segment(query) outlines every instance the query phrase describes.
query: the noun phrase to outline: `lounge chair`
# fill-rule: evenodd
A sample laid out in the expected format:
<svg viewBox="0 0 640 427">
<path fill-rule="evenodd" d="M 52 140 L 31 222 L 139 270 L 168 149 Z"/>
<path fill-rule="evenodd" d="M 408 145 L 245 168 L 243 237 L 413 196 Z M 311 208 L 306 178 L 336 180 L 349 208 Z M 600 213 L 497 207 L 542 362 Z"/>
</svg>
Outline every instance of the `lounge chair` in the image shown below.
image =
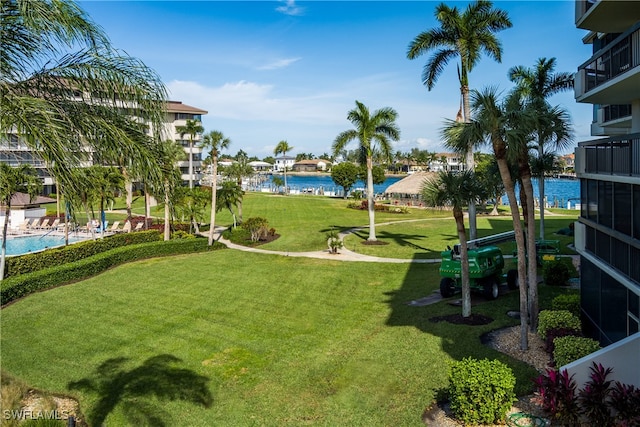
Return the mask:
<svg viewBox="0 0 640 427">
<path fill-rule="evenodd" d="M 37 230 L 39 227 L 41 222 L 39 218 L 35 218 L 29 226 L 28 224 L 28 229 L 31 230 Z"/>
<path fill-rule="evenodd" d="M 114 222 L 111 227 L 106 230 L 106 231 L 113 232 L 115 233 L 119 231 L 119 227 L 120 221 L 114 221 Z"/>
<path fill-rule="evenodd" d="M 60 219 L 58 218 L 56 218 L 51 224 L 46 227 L 47 229 L 52 230 L 57 230 L 58 226 L 60 223 Z"/>
<path fill-rule="evenodd" d="M 45 218 L 39 226 L 38 229 L 41 230 L 45 230 L 49 228 L 50 219 Z"/>
<path fill-rule="evenodd" d="M 116 232 L 119 233 L 127 233 L 131 232 L 131 225 L 130 221 L 127 220 L 123 226 L 123 228 L 121 229 L 117 229 Z"/>
<path fill-rule="evenodd" d="M 26 219 L 16 228 L 17 233 L 21 233 L 24 234 L 29 233 L 29 231 L 31 219 Z"/>
<path fill-rule="evenodd" d="M 133 231 L 140 231 L 142 230 L 144 226 L 144 222 L 138 222 L 136 225 L 136 226 Z"/>
</svg>

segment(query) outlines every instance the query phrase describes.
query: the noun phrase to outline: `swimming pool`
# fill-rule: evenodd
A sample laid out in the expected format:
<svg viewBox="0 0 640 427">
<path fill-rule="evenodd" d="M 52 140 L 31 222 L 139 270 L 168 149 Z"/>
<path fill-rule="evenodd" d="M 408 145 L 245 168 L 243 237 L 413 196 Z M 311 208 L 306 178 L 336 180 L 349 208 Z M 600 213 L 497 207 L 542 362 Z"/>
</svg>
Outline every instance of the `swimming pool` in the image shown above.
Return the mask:
<svg viewBox="0 0 640 427">
<path fill-rule="evenodd" d="M 54 247 L 65 245 L 65 240 L 64 236 L 42 236 L 37 235 L 33 236 L 21 236 L 9 238 L 7 240 L 6 255 L 18 255 L 35 252 Z M 77 242 L 82 239 L 69 237 L 69 243 Z"/>
</svg>

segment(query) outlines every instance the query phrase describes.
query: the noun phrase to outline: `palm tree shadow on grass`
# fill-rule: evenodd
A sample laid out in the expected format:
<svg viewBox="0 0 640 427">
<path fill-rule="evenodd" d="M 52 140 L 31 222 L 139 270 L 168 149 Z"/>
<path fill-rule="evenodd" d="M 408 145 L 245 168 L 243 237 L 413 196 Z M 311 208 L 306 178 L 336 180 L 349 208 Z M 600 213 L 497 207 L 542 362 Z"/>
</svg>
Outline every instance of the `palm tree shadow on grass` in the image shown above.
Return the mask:
<svg viewBox="0 0 640 427">
<path fill-rule="evenodd" d="M 88 425 L 100 426 L 117 406 L 121 407 L 127 418 L 134 425 L 148 425 L 156 427 L 164 427 L 171 418 L 170 414 L 162 408 L 158 401 L 167 400 L 181 400 L 205 407 L 210 407 L 213 402 L 213 398 L 207 384 L 209 379 L 190 370 L 175 365 L 182 361 L 173 355 L 163 354 L 146 359 L 140 366 L 131 366 L 130 359 L 123 357 L 108 359 L 97 367 L 93 375 L 68 384 L 68 389 L 97 394 L 97 401 L 90 410 L 87 416 Z"/>
</svg>

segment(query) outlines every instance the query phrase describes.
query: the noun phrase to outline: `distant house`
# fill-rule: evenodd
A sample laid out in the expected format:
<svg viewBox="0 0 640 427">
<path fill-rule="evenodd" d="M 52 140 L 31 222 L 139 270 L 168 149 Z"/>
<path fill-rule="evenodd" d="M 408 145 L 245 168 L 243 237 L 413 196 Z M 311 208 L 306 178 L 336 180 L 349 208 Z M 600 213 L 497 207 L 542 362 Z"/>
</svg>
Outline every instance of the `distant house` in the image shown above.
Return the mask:
<svg viewBox="0 0 640 427">
<path fill-rule="evenodd" d="M 275 163 L 273 166 L 273 171 L 276 172 L 281 172 L 286 169 L 287 170 L 291 170 L 295 162 L 295 157 L 287 156 L 283 156 L 275 158 Z"/>
<path fill-rule="evenodd" d="M 294 172 L 310 172 L 325 171 L 330 168 L 331 162 L 323 159 L 313 159 L 311 160 L 302 160 L 293 164 L 292 168 Z"/>
<path fill-rule="evenodd" d="M 446 171 L 460 171 L 465 170 L 465 164 L 463 159 L 460 154 L 452 153 L 437 153 L 435 159 L 429 163 L 429 170 L 433 172 Z"/>
<path fill-rule="evenodd" d="M 31 200 L 29 195 L 25 193 L 17 193 L 12 196 L 11 203 L 11 209 L 9 219 L 9 224 L 12 228 L 16 228 L 27 219 L 38 218 L 42 217 L 46 215 L 46 208 L 39 206 L 42 204 L 55 203 L 56 199 L 40 196 L 38 196 Z M 6 206 L 0 203 L 0 227 L 3 227 L 6 220 L 5 215 Z"/>
<path fill-rule="evenodd" d="M 266 162 L 260 161 L 251 161 L 253 162 L 249 162 L 249 164 L 253 169 L 254 171 L 258 172 L 271 171 L 273 168 L 275 166 L 271 164 Z"/>
</svg>

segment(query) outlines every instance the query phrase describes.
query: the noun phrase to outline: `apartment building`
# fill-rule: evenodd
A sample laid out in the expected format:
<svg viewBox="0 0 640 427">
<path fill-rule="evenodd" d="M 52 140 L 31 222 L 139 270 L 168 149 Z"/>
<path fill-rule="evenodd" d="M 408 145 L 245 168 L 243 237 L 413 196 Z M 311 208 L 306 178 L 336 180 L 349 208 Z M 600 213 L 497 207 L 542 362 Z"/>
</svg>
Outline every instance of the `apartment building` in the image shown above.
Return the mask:
<svg viewBox="0 0 640 427">
<path fill-rule="evenodd" d="M 579 143 L 575 155 L 576 173 L 581 185 L 581 212 L 576 227 L 576 247 L 581 257 L 581 299 L 583 322 L 587 333 L 605 345 L 612 344 L 638 332 L 640 328 L 640 184 L 640 2 L 608 0 L 576 0 L 575 25 L 589 31 L 582 41 L 593 46 L 592 56 L 579 66 L 575 80 L 575 101 L 593 105 L 592 136 L 601 138 Z"/>
<path fill-rule="evenodd" d="M 182 174 L 182 179 L 186 184 L 189 180 L 189 156 L 191 156 L 193 164 L 193 182 L 198 182 L 201 176 L 202 160 L 202 150 L 199 146 L 203 135 L 196 135 L 193 139 L 193 147 L 190 149 L 190 135 L 181 135 L 175 128 L 186 125 L 187 119 L 201 121 L 202 115 L 207 114 L 207 111 L 184 104 L 178 101 L 168 101 L 166 105 L 166 112 L 165 127 L 163 131 L 163 139 L 172 139 L 180 143 L 184 148 L 186 155 L 186 159 L 178 163 Z M 39 155 L 34 151 L 16 134 L 12 133 L 0 137 L 0 162 L 7 163 L 14 167 L 23 164 L 29 164 L 35 168 L 43 182 L 43 191 L 45 195 L 55 192 L 55 182 L 48 172 L 45 163 Z M 93 163 L 89 155 L 88 160 L 82 163 L 81 166 L 89 166 Z M 78 102 L 82 101 L 82 97 L 78 95 Z"/>
</svg>

